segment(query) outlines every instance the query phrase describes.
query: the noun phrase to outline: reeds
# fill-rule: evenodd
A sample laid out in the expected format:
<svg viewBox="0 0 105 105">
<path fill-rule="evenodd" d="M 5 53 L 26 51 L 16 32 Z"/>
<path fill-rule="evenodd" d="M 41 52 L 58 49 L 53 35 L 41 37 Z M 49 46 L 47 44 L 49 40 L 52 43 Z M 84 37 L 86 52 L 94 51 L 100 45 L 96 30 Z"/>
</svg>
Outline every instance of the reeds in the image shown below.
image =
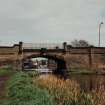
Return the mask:
<svg viewBox="0 0 105 105">
<path fill-rule="evenodd" d="M 50 94 L 54 96 L 55 98 L 55 102 L 56 100 L 57 105 L 105 105 L 105 88 L 102 86 L 100 86 L 100 88 L 90 91 L 92 92 L 86 93 L 85 92 L 81 90 L 79 85 L 76 81 L 72 80 L 66 80 L 59 78 L 56 77 L 51 75 L 47 75 L 49 76 L 41 77 L 40 79 L 40 77 L 36 79 L 35 77 L 33 80 L 33 81 L 36 86 L 36 83 L 39 87 L 40 88 L 48 90 Z"/>
<path fill-rule="evenodd" d="M 76 102 L 80 93 L 80 88 L 78 83 L 74 81 L 61 79 L 54 76 L 49 75 L 49 76 L 42 78 L 34 79 L 34 83 L 36 84 L 37 83 L 39 87 L 45 89 L 49 91 L 49 93 L 55 97 L 55 101 L 57 102 L 57 105 L 69 105 L 69 103 L 71 103 L 75 101 Z"/>
</svg>

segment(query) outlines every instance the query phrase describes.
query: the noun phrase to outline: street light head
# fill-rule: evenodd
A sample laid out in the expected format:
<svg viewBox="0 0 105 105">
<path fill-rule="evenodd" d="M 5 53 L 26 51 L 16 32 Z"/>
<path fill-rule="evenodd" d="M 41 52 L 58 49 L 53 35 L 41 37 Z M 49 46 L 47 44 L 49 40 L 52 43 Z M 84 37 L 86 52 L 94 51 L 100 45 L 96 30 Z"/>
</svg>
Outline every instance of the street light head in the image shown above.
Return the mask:
<svg viewBox="0 0 105 105">
<path fill-rule="evenodd" d="M 104 24 L 102 21 L 100 24 Z"/>
</svg>

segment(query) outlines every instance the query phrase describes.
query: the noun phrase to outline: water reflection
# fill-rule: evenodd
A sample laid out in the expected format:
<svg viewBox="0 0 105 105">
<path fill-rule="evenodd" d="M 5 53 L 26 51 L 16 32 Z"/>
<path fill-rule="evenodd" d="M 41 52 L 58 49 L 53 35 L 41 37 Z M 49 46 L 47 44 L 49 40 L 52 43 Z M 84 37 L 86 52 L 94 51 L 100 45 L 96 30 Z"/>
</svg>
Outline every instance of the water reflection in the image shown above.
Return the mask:
<svg viewBox="0 0 105 105">
<path fill-rule="evenodd" d="M 105 76 L 103 75 L 70 75 L 68 78 L 72 80 L 76 80 L 80 85 L 81 89 L 85 91 L 91 91 L 89 90 L 99 89 L 101 86 L 101 88 L 105 87 Z"/>
</svg>

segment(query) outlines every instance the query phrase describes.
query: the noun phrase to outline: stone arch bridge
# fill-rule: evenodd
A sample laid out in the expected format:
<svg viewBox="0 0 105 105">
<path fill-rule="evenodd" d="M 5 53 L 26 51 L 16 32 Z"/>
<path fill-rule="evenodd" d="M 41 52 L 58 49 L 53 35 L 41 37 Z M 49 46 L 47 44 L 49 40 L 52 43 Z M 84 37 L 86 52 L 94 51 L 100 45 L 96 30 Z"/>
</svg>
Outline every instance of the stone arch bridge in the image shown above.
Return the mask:
<svg viewBox="0 0 105 105">
<path fill-rule="evenodd" d="M 105 47 L 72 47 L 65 42 L 61 44 L 43 44 L 44 43 L 40 44 L 28 44 L 20 42 L 18 43 L 20 44 L 15 44 L 12 46 L 0 46 L 0 66 L 7 64 L 10 64 L 13 68 L 14 69 L 22 69 L 22 63 L 24 59 L 36 57 L 46 57 L 44 58 L 52 59 L 56 61 L 58 66 L 58 69 L 65 69 L 69 70 L 74 69 L 95 69 L 99 70 L 101 69 L 105 69 Z"/>
</svg>

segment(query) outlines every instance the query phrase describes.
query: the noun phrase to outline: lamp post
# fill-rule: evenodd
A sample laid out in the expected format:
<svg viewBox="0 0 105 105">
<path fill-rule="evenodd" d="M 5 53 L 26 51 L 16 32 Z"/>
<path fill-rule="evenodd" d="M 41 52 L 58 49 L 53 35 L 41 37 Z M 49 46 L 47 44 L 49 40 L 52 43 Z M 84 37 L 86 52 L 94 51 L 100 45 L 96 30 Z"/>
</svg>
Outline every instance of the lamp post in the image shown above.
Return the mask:
<svg viewBox="0 0 105 105">
<path fill-rule="evenodd" d="M 105 23 L 101 22 L 99 25 L 99 42 L 98 47 L 100 47 L 100 33 L 101 25 Z"/>
</svg>

